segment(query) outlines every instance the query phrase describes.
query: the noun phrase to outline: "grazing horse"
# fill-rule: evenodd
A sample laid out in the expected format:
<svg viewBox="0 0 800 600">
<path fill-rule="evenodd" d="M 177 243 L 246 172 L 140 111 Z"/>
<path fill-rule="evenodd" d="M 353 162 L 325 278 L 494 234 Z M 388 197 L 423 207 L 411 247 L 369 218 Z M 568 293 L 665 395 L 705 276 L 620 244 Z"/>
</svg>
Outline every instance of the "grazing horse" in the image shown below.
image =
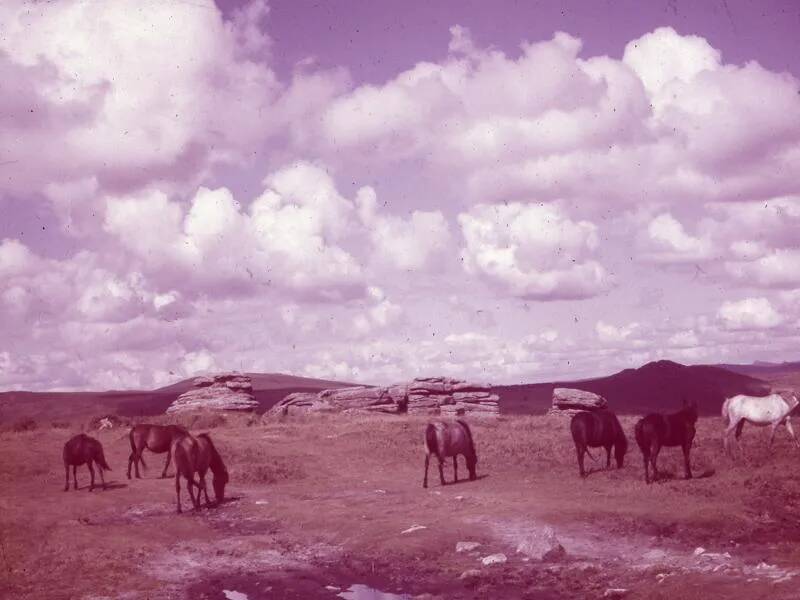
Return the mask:
<svg viewBox="0 0 800 600">
<path fill-rule="evenodd" d="M 587 474 L 584 468 L 584 455 L 588 454 L 595 461 L 588 449 L 590 447 L 601 447 L 605 448 L 607 455 L 606 469 L 611 466 L 611 449 L 613 445 L 617 468 L 622 468 L 628 445 L 626 436 L 618 419 L 612 411 L 605 410 L 597 411 L 581 411 L 574 415 L 570 424 L 570 428 L 576 449 L 580 476 L 585 478 Z"/>
<path fill-rule="evenodd" d="M 443 469 L 444 461 L 446 457 L 452 456 L 454 468 L 454 482 L 458 482 L 457 469 L 457 455 L 463 453 L 469 473 L 469 479 L 474 481 L 477 477 L 476 472 L 477 457 L 474 442 L 470 428 L 466 422 L 462 420 L 454 421 L 432 421 L 426 427 L 424 440 L 425 458 L 425 471 L 423 487 L 428 488 L 428 472 L 430 457 L 433 453 L 438 459 L 441 485 L 445 485 Z"/>
<path fill-rule="evenodd" d="M 173 438 L 170 449 L 175 461 L 175 485 L 177 500 L 177 512 L 182 513 L 180 494 L 180 479 L 182 475 L 186 480 L 186 486 L 195 510 L 200 510 L 200 504 L 199 498 L 200 490 L 200 485 L 194 480 L 195 472 L 197 474 L 200 455 L 199 445 L 196 439 L 189 434 Z M 196 497 L 194 492 L 193 487 L 198 487 L 198 492 Z"/>
<path fill-rule="evenodd" d="M 204 433 L 199 435 L 195 438 L 198 445 L 198 455 L 196 467 L 199 479 L 198 501 L 201 490 L 204 493 L 206 501 L 206 507 L 210 506 L 210 502 L 206 487 L 205 476 L 209 468 L 213 474 L 213 486 L 217 505 L 224 501 L 224 493 L 225 487 L 229 480 L 229 475 L 220 455 L 210 437 L 209 434 Z"/>
<path fill-rule="evenodd" d="M 790 415 L 798 405 L 798 398 L 793 392 L 789 401 L 778 392 L 764 397 L 756 397 L 744 395 L 737 395 L 725 400 L 722 407 L 722 415 L 726 425 L 726 429 L 723 439 L 723 445 L 727 453 L 732 457 L 730 446 L 730 435 L 735 431 L 735 437 L 738 442 L 742 432 L 745 422 L 760 426 L 771 425 L 771 432 L 769 444 L 772 445 L 778 426 L 783 423 L 797 445 L 800 446 L 790 421 Z"/>
<path fill-rule="evenodd" d="M 657 413 L 649 414 L 637 422 L 635 426 L 635 438 L 643 456 L 646 483 L 650 483 L 658 478 L 657 462 L 658 454 L 663 446 L 671 447 L 680 446 L 683 452 L 686 479 L 691 479 L 690 451 L 696 431 L 695 426 L 698 417 L 696 405 L 692 403 L 684 406 L 680 411 L 667 415 Z M 651 479 L 649 470 L 651 464 L 653 472 Z"/>
<path fill-rule="evenodd" d="M 93 463 L 97 463 L 103 488 L 105 491 L 106 487 L 103 470 L 111 470 L 104 457 L 102 444 L 96 439 L 82 433 L 75 436 L 65 443 L 62 455 L 65 469 L 65 485 L 64 492 L 69 490 L 69 466 L 73 467 L 74 490 L 78 489 L 76 472 L 79 465 L 87 464 L 91 477 L 89 491 L 93 491 L 95 479 Z"/>
<path fill-rule="evenodd" d="M 131 466 L 135 466 L 135 477 L 140 479 L 139 462 L 146 467 L 143 457 L 143 450 L 147 449 L 154 453 L 162 453 L 167 452 L 167 459 L 160 478 L 166 478 L 172 454 L 172 441 L 189 433 L 184 427 L 176 425 L 169 425 L 165 426 L 148 424 L 139 424 L 131 428 L 129 435 L 132 451 L 129 457 L 127 476 L 131 480 Z"/>
</svg>

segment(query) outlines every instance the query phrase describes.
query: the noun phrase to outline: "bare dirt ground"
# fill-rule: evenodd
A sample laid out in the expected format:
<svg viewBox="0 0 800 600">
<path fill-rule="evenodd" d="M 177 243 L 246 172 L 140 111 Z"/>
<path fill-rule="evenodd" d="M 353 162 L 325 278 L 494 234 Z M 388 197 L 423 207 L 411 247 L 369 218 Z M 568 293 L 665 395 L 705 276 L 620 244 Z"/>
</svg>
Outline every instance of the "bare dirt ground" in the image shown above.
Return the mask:
<svg viewBox="0 0 800 600">
<path fill-rule="evenodd" d="M 492 422 L 472 421 L 479 455 L 478 480 L 440 487 L 434 468 L 429 489 L 422 489 L 422 418 L 332 416 L 249 424 L 247 416 L 188 422 L 194 433 L 209 429 L 230 469 L 229 500 L 219 507 L 175 515 L 174 479 L 158 480 L 165 456 L 146 453 L 149 468 L 141 481 L 125 479 L 129 450 L 126 428 L 90 433 L 102 441 L 112 472 L 106 474 L 111 490 L 88 492 L 88 471 L 79 470 L 80 491 L 63 492 L 62 445 L 81 426 L 58 427 L 42 424 L 32 432 L 0 432 L 0 596 L 12 598 L 245 598 L 331 598 L 356 583 L 410 597 L 473 598 L 604 598 L 622 587 L 626 598 L 798 598 L 800 582 L 800 454 L 782 430 L 771 453 L 766 448 L 766 431 L 745 427 L 746 459 L 735 463 L 723 456 L 720 440 L 721 419 L 701 419 L 692 459 L 697 478 L 684 482 L 679 449 L 664 449 L 660 466 L 677 477 L 645 486 L 641 458 L 631 436 L 634 418 L 622 419 L 632 444 L 623 470 L 594 471 L 585 481 L 579 479 L 567 422 L 551 417 L 504 417 Z M 484 566 L 480 559 L 500 552 L 508 558 L 504 563 Z M 565 550 L 540 557 L 553 535 Z M 474 551 L 455 552 L 460 540 L 481 543 Z"/>
</svg>

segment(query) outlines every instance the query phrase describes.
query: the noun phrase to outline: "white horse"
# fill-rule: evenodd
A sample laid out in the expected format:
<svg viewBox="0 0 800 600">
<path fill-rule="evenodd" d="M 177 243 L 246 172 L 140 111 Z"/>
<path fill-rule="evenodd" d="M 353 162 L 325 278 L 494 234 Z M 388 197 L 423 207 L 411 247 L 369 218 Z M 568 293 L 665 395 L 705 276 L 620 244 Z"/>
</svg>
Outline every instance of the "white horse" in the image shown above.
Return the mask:
<svg viewBox="0 0 800 600">
<path fill-rule="evenodd" d="M 744 395 L 737 395 L 725 400 L 722 407 L 722 415 L 726 425 L 726 429 L 723 440 L 723 444 L 727 453 L 732 456 L 729 444 L 731 434 L 735 431 L 736 441 L 740 437 L 745 422 L 760 426 L 771 425 L 770 446 L 772 445 L 778 425 L 784 424 L 797 445 L 800 446 L 790 421 L 790 413 L 797 407 L 799 402 L 796 395 L 792 392 L 788 401 L 781 393 L 776 393 L 763 397 L 756 397 Z"/>
</svg>

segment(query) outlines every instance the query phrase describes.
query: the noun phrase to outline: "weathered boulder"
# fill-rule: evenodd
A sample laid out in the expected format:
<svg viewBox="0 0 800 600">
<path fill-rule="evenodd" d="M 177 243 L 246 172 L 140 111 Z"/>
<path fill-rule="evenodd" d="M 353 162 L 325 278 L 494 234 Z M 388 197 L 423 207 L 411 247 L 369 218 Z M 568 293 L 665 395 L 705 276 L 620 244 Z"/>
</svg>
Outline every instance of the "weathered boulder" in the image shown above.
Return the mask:
<svg viewBox="0 0 800 600">
<path fill-rule="evenodd" d="M 253 411 L 258 407 L 258 402 L 254 399 L 252 384 L 250 377 L 239 373 L 224 373 L 208 377 L 198 377 L 193 381 L 194 388 L 180 395 L 167 409 L 168 413 L 185 411 L 204 410 Z"/>
<path fill-rule="evenodd" d="M 599 410 L 607 408 L 607 403 L 606 399 L 599 395 L 594 393 L 582 390 L 567 388 L 556 388 L 553 390 L 552 407 L 547 414 L 555 414 L 567 416 L 571 416 L 581 411 L 590 410 Z"/>
<path fill-rule="evenodd" d="M 339 412 L 379 412 L 397 414 L 401 413 L 443 415 L 452 416 L 470 414 L 478 416 L 496 416 L 499 412 L 499 397 L 491 392 L 490 386 L 443 377 L 416 378 L 412 382 L 381 387 L 369 387 L 363 386 L 324 390 L 316 394 L 291 394 L 275 405 L 267 414 L 289 415 L 294 413 L 324 410 Z"/>
</svg>

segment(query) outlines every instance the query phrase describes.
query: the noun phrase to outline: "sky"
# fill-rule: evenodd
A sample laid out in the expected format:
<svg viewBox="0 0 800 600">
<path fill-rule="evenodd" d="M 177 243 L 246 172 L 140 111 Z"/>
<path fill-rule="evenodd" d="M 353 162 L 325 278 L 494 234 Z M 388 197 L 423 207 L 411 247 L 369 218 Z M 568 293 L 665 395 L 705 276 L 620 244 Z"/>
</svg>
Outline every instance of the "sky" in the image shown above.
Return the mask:
<svg viewBox="0 0 800 600">
<path fill-rule="evenodd" d="M 377 384 L 437 374 L 501 384 L 589 377 L 665 358 L 689 364 L 798 359 L 800 305 L 800 5 L 794 2 L 472 2 L 313 2 L 305 0 L 7 1 L 0 4 L 0 373 L 0 390 L 152 389 L 196 374 L 226 370 L 273 372 Z"/>
</svg>

